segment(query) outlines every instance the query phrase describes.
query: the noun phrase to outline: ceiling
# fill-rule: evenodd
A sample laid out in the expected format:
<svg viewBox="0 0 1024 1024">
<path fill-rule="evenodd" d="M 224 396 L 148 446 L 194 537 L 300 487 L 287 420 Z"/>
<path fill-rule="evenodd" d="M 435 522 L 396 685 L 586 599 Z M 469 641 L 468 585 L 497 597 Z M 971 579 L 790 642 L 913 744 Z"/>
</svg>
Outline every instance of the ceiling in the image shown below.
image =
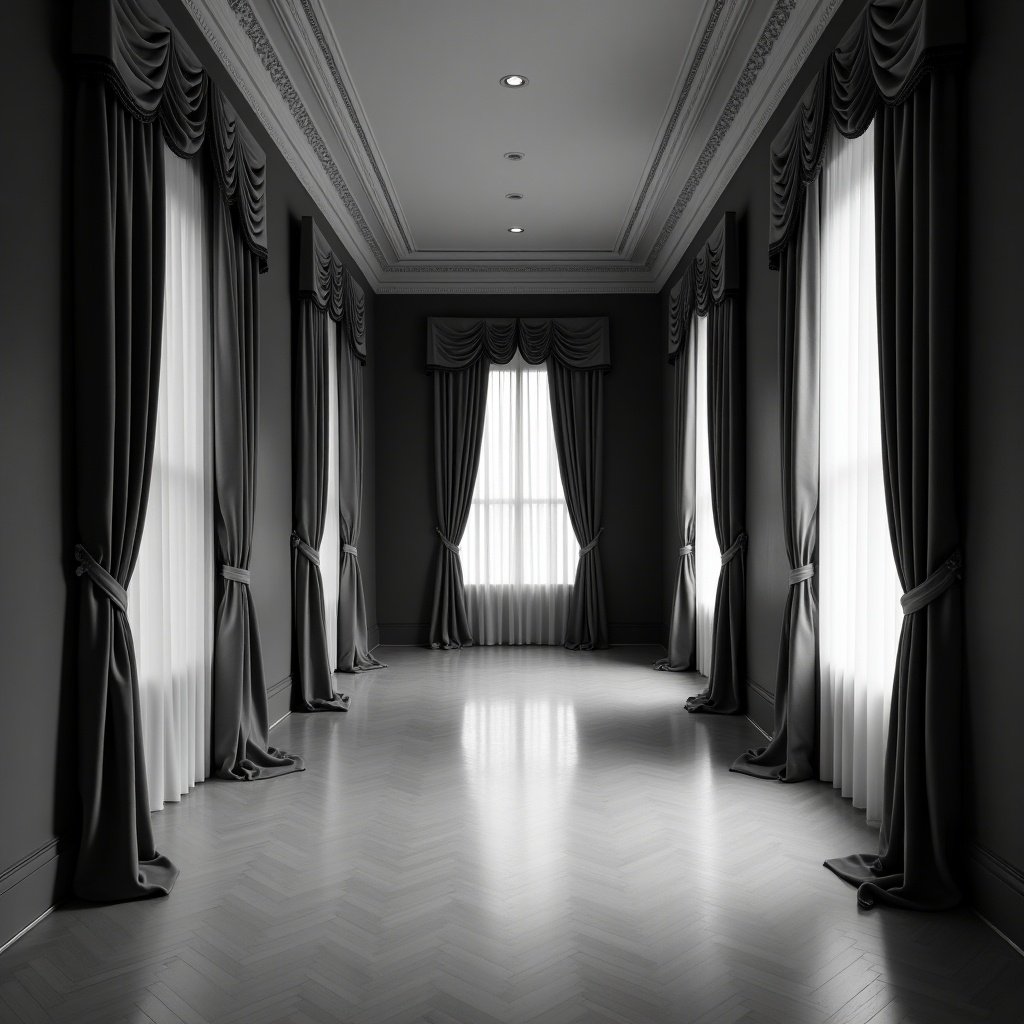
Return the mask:
<svg viewBox="0 0 1024 1024">
<path fill-rule="evenodd" d="M 377 292 L 657 291 L 689 244 L 834 11 L 839 0 L 228 0 L 183 0 L 284 154 Z M 516 72 L 530 79 L 524 89 L 503 88 L 498 79 Z M 502 158 L 510 150 L 526 154 L 518 163 Z M 523 193 L 522 201 L 505 199 L 507 192 Z"/>
</svg>

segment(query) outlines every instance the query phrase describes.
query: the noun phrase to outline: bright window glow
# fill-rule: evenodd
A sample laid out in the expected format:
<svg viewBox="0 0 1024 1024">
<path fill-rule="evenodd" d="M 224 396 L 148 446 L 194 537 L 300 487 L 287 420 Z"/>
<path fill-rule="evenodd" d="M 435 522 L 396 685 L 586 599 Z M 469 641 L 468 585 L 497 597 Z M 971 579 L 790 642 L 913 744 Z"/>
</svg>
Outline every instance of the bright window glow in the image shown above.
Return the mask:
<svg viewBox="0 0 1024 1024">
<path fill-rule="evenodd" d="M 876 310 L 874 203 L 874 129 L 853 141 L 833 133 L 821 179 L 819 592 L 821 715 L 821 774 L 857 806 L 866 808 L 868 821 L 881 820 L 884 755 L 896 653 L 902 621 L 899 581 L 893 558 L 886 513 L 882 466 Z"/>
<path fill-rule="evenodd" d="M 711 664 L 714 610 L 721 565 L 720 549 L 715 531 L 711 491 L 708 409 L 708 317 L 695 315 L 691 319 L 691 344 L 695 344 L 695 393 L 696 397 L 695 428 L 695 538 L 694 547 L 696 602 L 696 669 L 705 676 L 710 676 Z"/>
<path fill-rule="evenodd" d="M 165 288 L 163 336 L 155 442 L 149 504 L 136 568 L 128 589 L 128 616 L 133 636 L 140 690 L 140 705 L 150 810 L 159 810 L 166 801 L 177 801 L 209 773 L 210 713 L 214 609 L 213 585 L 215 577 L 213 512 L 212 432 L 210 420 L 211 343 L 209 286 L 209 243 L 200 159 L 185 160 L 165 150 Z"/>
<path fill-rule="evenodd" d="M 328 465 L 325 527 L 319 550 L 324 596 L 326 633 L 329 663 L 333 671 L 337 667 L 338 647 L 337 642 L 341 544 L 339 479 L 340 475 L 338 384 L 337 323 L 328 317 L 326 359 L 328 411 Z"/>
</svg>

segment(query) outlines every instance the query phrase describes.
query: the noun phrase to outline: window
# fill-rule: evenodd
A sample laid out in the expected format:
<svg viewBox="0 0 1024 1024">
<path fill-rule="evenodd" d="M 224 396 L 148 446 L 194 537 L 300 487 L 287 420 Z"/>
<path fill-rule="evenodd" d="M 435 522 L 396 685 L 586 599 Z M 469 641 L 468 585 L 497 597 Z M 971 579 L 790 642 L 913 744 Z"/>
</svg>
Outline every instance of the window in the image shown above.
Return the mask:
<svg viewBox="0 0 1024 1024">
<path fill-rule="evenodd" d="M 560 643 L 580 549 L 568 515 L 560 477 L 550 407 L 546 368 L 526 364 L 518 353 L 510 364 L 491 366 L 480 463 L 469 519 L 460 546 L 471 626 L 477 643 Z"/>
<path fill-rule="evenodd" d="M 150 495 L 138 560 L 128 591 L 128 615 L 135 643 L 150 809 L 159 810 L 166 801 L 178 801 L 195 783 L 209 776 L 215 566 L 213 516 L 213 474 L 210 387 L 211 339 L 209 289 L 209 248 L 201 160 L 183 160 L 166 149 L 165 276 L 164 317 L 156 432 Z"/>
<path fill-rule="evenodd" d="M 895 660 L 902 619 L 900 586 L 890 542 L 883 481 L 875 284 L 874 159 L 873 128 L 855 141 L 833 132 L 821 178 L 819 574 L 819 623 L 821 714 L 821 775 L 866 812 L 869 821 L 881 820 L 884 754 Z"/>
<path fill-rule="evenodd" d="M 326 633 L 329 663 L 332 670 L 336 669 L 338 661 L 338 625 L 341 551 L 339 410 L 337 326 L 334 320 L 327 317 L 326 359 L 328 411 L 327 422 L 328 451 L 327 460 L 326 516 L 323 534 L 319 549 L 321 577 L 323 585 Z"/>
<path fill-rule="evenodd" d="M 691 344 L 695 344 L 695 533 L 694 550 L 696 625 L 696 667 L 702 675 L 709 676 L 711 671 L 714 613 L 721 562 L 720 550 L 715 530 L 711 490 L 708 406 L 708 318 L 694 313 L 691 320 Z"/>
</svg>

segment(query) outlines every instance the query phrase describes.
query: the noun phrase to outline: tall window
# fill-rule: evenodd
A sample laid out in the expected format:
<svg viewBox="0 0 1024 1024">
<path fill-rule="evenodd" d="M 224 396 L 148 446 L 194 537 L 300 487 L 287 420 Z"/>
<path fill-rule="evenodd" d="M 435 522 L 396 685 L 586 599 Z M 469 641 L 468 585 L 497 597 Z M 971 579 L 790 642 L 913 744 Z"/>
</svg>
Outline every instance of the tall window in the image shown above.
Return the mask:
<svg viewBox="0 0 1024 1024">
<path fill-rule="evenodd" d="M 325 621 L 329 663 L 333 671 L 338 664 L 338 624 L 341 544 L 340 521 L 340 464 L 337 324 L 328 316 L 327 325 L 327 357 L 326 361 L 328 408 L 327 434 L 328 438 L 326 512 L 324 530 L 319 550 L 321 575 L 324 593 Z"/>
<path fill-rule="evenodd" d="M 695 363 L 695 536 L 694 549 L 696 625 L 696 663 L 698 672 L 709 677 L 711 668 L 714 610 L 721 565 L 721 556 L 714 524 L 711 490 L 708 407 L 708 359 L 707 354 L 708 318 L 694 313 L 691 320 L 691 344 L 695 345 L 696 358 Z"/>
<path fill-rule="evenodd" d="M 460 545 L 471 628 L 478 644 L 560 644 L 580 550 L 571 525 L 560 480 L 545 367 L 526 364 L 518 352 L 510 364 L 491 366 L 480 464 L 468 523 Z"/>
<path fill-rule="evenodd" d="M 165 299 L 156 434 L 150 496 L 137 566 L 128 590 L 129 620 L 135 641 L 143 738 L 151 810 L 161 809 L 165 801 L 178 801 L 194 784 L 210 775 L 210 720 L 215 578 L 210 386 L 211 339 L 209 289 L 209 248 L 201 160 L 184 160 L 165 150 Z"/>
<path fill-rule="evenodd" d="M 858 806 L 866 808 L 868 821 L 881 819 L 884 753 L 896 652 L 901 625 L 900 587 L 889 536 L 883 482 L 876 309 L 874 203 L 874 129 L 852 141 L 833 133 L 821 177 L 819 586 L 821 725 L 821 775 Z"/>
</svg>

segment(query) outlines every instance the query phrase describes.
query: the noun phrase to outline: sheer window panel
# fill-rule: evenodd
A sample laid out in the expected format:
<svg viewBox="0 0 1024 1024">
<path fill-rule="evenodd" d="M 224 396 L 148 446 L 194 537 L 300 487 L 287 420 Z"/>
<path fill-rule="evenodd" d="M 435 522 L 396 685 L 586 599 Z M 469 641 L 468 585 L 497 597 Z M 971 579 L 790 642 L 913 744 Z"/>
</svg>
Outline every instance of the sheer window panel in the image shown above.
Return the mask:
<svg viewBox="0 0 1024 1024">
<path fill-rule="evenodd" d="M 696 670 L 706 677 L 710 676 L 715 602 L 721 566 L 721 554 L 715 530 L 712 501 L 708 411 L 708 317 L 695 314 L 691 318 L 690 343 L 694 345 L 696 354 L 695 367 L 695 539 L 694 543 L 696 628 Z"/>
<path fill-rule="evenodd" d="M 491 366 L 480 465 L 471 509 L 461 546 L 470 622 L 476 641 L 483 644 L 561 644 L 579 550 L 565 504 L 555 447 L 546 368 L 526 364 L 518 353 L 509 364 Z"/>
<path fill-rule="evenodd" d="M 328 437 L 326 507 L 324 530 L 319 549 L 321 578 L 323 586 L 326 634 L 329 660 L 332 670 L 336 669 L 338 658 L 338 625 L 341 547 L 340 512 L 340 466 L 337 325 L 332 318 L 328 318 L 325 365 L 327 377 L 328 415 L 327 429 Z"/>
<path fill-rule="evenodd" d="M 819 599 L 821 722 L 821 774 L 876 823 L 882 815 L 884 759 L 895 661 L 902 619 L 901 589 L 893 557 L 886 512 L 882 462 L 876 306 L 874 191 L 874 127 L 858 139 L 847 140 L 834 131 L 822 170 L 821 231 L 820 452 L 819 515 Z"/>
<path fill-rule="evenodd" d="M 211 407 L 211 323 L 207 214 L 200 160 L 184 160 L 165 148 L 165 300 L 156 435 L 149 504 L 136 569 L 129 587 L 128 613 L 135 644 L 150 810 L 180 798 L 209 775 L 215 573 Z"/>
</svg>

